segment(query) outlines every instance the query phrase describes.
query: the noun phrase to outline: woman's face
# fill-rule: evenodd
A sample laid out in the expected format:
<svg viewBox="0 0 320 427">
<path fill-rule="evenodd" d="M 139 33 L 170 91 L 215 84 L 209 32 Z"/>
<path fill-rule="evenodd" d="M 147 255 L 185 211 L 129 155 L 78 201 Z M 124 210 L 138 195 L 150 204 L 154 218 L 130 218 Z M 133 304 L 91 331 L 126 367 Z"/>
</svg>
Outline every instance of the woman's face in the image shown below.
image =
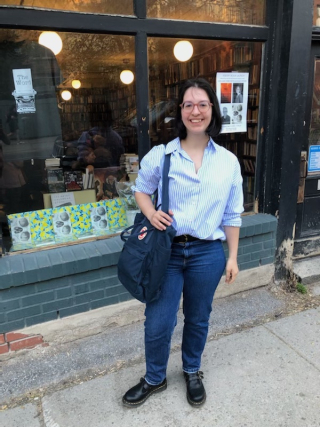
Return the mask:
<svg viewBox="0 0 320 427">
<path fill-rule="evenodd" d="M 204 112 L 200 112 L 197 105 L 195 105 L 191 113 L 190 112 L 186 113 L 184 109 L 181 106 L 181 114 L 182 120 L 187 130 L 188 137 L 192 134 L 197 135 L 205 133 L 211 121 L 212 115 L 212 106 L 209 107 L 208 111 Z M 210 103 L 209 97 L 205 90 L 196 87 L 192 87 L 186 90 L 182 103 L 187 101 L 192 103 L 197 104 L 202 101 L 207 101 Z"/>
</svg>

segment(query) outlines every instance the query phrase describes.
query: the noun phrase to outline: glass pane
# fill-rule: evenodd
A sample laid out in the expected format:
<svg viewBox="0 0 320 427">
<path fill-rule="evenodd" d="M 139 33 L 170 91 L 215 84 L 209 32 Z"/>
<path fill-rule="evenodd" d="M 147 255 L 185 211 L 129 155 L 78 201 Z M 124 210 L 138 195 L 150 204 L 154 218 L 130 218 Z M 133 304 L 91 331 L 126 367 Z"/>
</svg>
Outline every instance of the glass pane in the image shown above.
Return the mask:
<svg viewBox="0 0 320 427">
<path fill-rule="evenodd" d="M 117 198 L 114 181 L 130 180 L 125 165 L 120 166 L 120 158 L 124 152 L 137 153 L 136 127 L 129 125 L 127 118 L 135 109 L 135 83 L 125 84 L 120 80 L 120 74 L 123 70 L 134 71 L 134 38 L 130 36 L 121 36 L 71 33 L 54 33 L 62 43 L 62 51 L 55 55 L 52 50 L 38 43 L 40 32 L 24 30 L 0 30 L 0 51 L 2 59 L 0 63 L 0 118 L 1 122 L 0 137 L 0 221 L 8 214 L 31 211 L 47 208 L 51 193 L 90 188 L 84 181 L 86 172 L 94 171 L 90 196 L 96 200 Z M 45 159 L 58 160 L 53 166 L 61 171 L 52 172 Z M 97 169 L 102 169 L 98 174 Z"/>
<path fill-rule="evenodd" d="M 214 141 L 225 147 L 237 155 L 241 165 L 244 182 L 245 210 L 250 212 L 253 208 L 256 159 L 257 149 L 260 82 L 260 73 L 262 49 L 262 43 L 218 41 L 210 40 L 189 40 L 193 46 L 193 56 L 187 62 L 180 62 L 174 57 L 173 48 L 178 40 L 165 38 L 149 38 L 148 42 L 149 50 L 150 124 L 150 136 L 152 145 L 156 145 L 164 141 L 169 141 L 176 136 L 175 121 L 179 84 L 189 78 L 200 77 L 206 78 L 216 90 L 216 76 L 217 72 L 229 73 L 234 72 L 249 73 L 248 98 L 242 101 L 247 104 L 247 131 L 221 134 Z M 229 115 L 235 118 L 232 104 L 229 106 Z M 223 107 L 220 112 L 223 114 Z M 237 102 L 234 98 L 233 102 Z"/>
<path fill-rule="evenodd" d="M 218 22 L 244 24 L 253 25 L 265 25 L 265 0 L 214 0 L 210 1 L 204 0 L 173 0 L 169 1 L 155 0 L 147 0 L 147 17 L 158 18 L 197 21 Z"/>
<path fill-rule="evenodd" d="M 113 0 L 75 0 L 71 1 L 59 0 L 1 0 L 0 5 L 16 6 L 32 8 L 37 8 L 59 10 L 66 11 L 81 12 L 103 14 L 133 15 L 133 0 L 121 0 L 121 2 L 117 2 Z"/>
<path fill-rule="evenodd" d="M 313 17 L 313 25 L 316 26 L 320 27 L 320 1 L 318 0 L 314 0 Z"/>
<path fill-rule="evenodd" d="M 309 138 L 309 145 L 320 145 L 320 59 L 316 59 L 314 66 L 314 84 L 312 102 L 312 107 L 310 127 Z"/>
</svg>

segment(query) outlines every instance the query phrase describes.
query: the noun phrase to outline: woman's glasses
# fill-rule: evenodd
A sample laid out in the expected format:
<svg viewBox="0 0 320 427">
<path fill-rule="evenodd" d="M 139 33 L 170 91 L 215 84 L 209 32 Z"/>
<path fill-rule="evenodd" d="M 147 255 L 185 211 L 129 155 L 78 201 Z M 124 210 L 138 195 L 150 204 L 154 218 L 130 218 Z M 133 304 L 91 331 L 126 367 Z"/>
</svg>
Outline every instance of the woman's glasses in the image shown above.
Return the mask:
<svg viewBox="0 0 320 427">
<path fill-rule="evenodd" d="M 190 101 L 187 101 L 179 105 L 186 113 L 191 113 L 193 110 L 195 106 L 197 106 L 199 111 L 199 112 L 204 113 L 208 111 L 209 109 L 213 104 L 208 101 L 201 101 L 198 103 L 194 103 Z"/>
</svg>

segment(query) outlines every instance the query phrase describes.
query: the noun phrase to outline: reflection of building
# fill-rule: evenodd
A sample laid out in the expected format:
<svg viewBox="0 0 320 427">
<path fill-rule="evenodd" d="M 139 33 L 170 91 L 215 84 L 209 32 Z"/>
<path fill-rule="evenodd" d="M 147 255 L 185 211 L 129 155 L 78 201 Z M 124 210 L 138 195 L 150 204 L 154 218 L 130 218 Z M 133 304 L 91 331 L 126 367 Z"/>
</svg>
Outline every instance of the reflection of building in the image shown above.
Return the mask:
<svg viewBox="0 0 320 427">
<path fill-rule="evenodd" d="M 61 168 L 70 168 L 77 156 L 77 145 L 80 135 L 93 128 L 90 121 L 99 122 L 105 117 L 106 104 L 110 103 L 113 115 L 112 127 L 121 137 L 127 154 L 136 152 L 141 159 L 153 145 L 167 142 L 174 134 L 175 103 L 180 83 L 190 77 L 205 76 L 215 88 L 216 72 L 249 72 L 248 108 L 246 133 L 231 133 L 218 136 L 217 142 L 236 154 L 241 164 L 244 182 L 245 210 L 256 214 L 244 217 L 243 244 L 248 244 L 247 253 L 239 254 L 240 269 L 260 268 L 273 262 L 276 237 L 277 249 L 275 276 L 285 279 L 292 259 L 291 248 L 300 256 L 319 247 L 319 195 L 316 183 L 319 175 L 299 177 L 303 167 L 303 152 L 308 151 L 309 143 L 319 144 L 318 70 L 309 69 L 310 44 L 316 49 L 320 31 L 312 26 L 312 0 L 273 3 L 253 0 L 209 2 L 191 0 L 166 2 L 135 1 L 135 11 L 140 19 L 133 19 L 133 2 L 117 2 L 106 0 L 100 3 L 86 2 L 85 20 L 78 2 L 65 2 L 66 7 L 74 7 L 67 13 L 0 6 L 0 92 L 0 102 L 2 126 L 6 124 L 5 115 L 13 100 L 12 68 L 31 68 L 37 113 L 18 117 L 21 137 L 26 143 L 22 146 L 4 146 L 6 160 L 24 160 L 24 174 L 30 195 L 31 209 L 41 209 L 42 193 L 46 191 L 44 161 L 56 141 L 54 154 L 61 157 Z M 51 249 L 47 255 L 50 262 L 35 274 L 18 271 L 20 254 L 2 260 L 0 282 L 31 294 L 32 288 L 43 283 L 50 289 L 49 276 L 58 288 L 65 286 L 66 278 L 81 275 L 91 281 L 103 273 L 105 278 L 104 297 L 80 305 L 60 306 L 54 311 L 41 311 L 41 318 L 18 316 L 11 328 L 19 328 L 31 323 L 55 319 L 58 311 L 61 317 L 77 312 L 123 301 L 128 297 L 121 285 L 113 282 L 118 246 L 111 240 L 83 243 L 92 257 L 92 262 L 77 259 L 69 247 Z M 59 32 L 63 43 L 62 51 L 56 55 L 37 43 L 41 22 L 47 28 L 49 20 L 51 30 Z M 182 35 L 193 43 L 193 58 L 180 63 L 172 54 L 174 45 Z M 119 76 L 125 68 L 134 72 L 134 82 L 129 86 L 121 82 Z M 71 100 L 61 99 L 61 90 L 69 90 Z M 233 90 L 230 86 L 224 100 L 231 103 Z M 104 256 L 96 255 L 103 246 L 110 252 Z M 63 270 L 56 259 L 69 259 Z M 311 88 L 315 75 L 315 93 L 313 106 Z M 80 90 L 71 85 L 74 79 L 81 81 Z M 37 252 L 27 255 L 37 265 Z M 260 243 L 252 248 L 248 242 L 256 240 Z M 114 212 L 121 210 L 114 198 Z M 102 22 L 109 34 L 101 34 Z M 107 292 L 113 283 L 112 296 Z M 277 231 L 275 215 L 280 223 Z M 309 135 L 311 111 L 313 118 Z M 6 289 L 0 295 L 6 298 Z"/>
</svg>

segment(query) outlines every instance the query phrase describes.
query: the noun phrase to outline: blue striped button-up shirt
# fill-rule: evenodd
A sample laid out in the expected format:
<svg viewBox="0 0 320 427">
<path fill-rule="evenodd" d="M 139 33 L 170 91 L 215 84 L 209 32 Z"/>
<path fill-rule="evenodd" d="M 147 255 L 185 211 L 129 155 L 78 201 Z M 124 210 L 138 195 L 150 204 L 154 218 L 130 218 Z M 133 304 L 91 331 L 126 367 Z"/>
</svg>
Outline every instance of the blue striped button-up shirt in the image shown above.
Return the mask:
<svg viewBox="0 0 320 427">
<path fill-rule="evenodd" d="M 202 164 L 197 173 L 193 162 L 187 153 L 181 148 L 180 139 L 177 138 L 167 144 L 154 147 L 141 161 L 141 167 L 133 190 L 151 195 L 158 187 L 159 193 L 158 204 L 161 204 L 162 182 L 162 172 L 165 154 L 171 153 L 171 158 L 169 174 L 169 207 L 174 212 L 173 225 L 177 231 L 177 235 L 187 234 L 201 239 L 212 240 L 220 239 L 225 240 L 224 226 L 241 227 L 241 214 L 243 210 L 243 201 L 242 178 L 239 163 L 235 155 L 215 143 L 210 139 L 204 153 Z"/>
</svg>

